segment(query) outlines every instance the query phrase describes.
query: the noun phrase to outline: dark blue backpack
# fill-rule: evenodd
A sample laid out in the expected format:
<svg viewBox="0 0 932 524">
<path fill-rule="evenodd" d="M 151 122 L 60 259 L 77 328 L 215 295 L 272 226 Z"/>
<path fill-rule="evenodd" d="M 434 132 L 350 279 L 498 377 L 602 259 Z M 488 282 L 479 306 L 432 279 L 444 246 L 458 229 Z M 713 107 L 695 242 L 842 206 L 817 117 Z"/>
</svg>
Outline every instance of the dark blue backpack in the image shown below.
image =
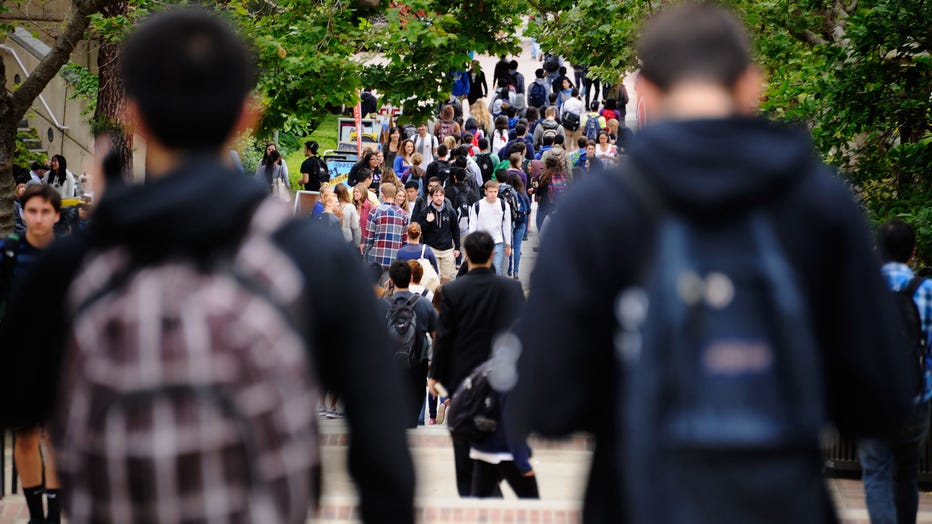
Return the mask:
<svg viewBox="0 0 932 524">
<path fill-rule="evenodd" d="M 529 90 L 528 103 L 530 107 L 541 108 L 546 104 L 546 91 L 544 87 L 541 83 L 534 81 L 531 85 Z"/>
<path fill-rule="evenodd" d="M 631 523 L 794 522 L 814 517 L 821 492 L 819 434 L 826 420 L 821 361 L 813 327 L 799 283 L 785 255 L 767 212 L 752 208 L 747 215 L 715 223 L 702 223 L 663 208 L 642 175 L 633 175 L 629 185 L 652 205 L 657 223 L 656 247 L 642 288 L 631 288 L 620 293 L 615 308 L 618 325 L 616 347 L 621 373 L 621 434 L 617 467 L 623 478 L 635 480 L 626 485 L 624 502 L 631 512 Z"/>
</svg>

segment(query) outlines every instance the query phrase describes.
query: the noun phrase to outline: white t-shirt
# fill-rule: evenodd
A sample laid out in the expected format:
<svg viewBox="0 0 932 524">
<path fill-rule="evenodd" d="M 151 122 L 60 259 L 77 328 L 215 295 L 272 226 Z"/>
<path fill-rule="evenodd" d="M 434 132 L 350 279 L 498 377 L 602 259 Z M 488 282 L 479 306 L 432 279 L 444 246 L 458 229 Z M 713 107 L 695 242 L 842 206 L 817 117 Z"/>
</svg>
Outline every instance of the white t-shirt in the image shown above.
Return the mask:
<svg viewBox="0 0 932 524">
<path fill-rule="evenodd" d="M 430 163 L 434 161 L 433 151 L 438 147 L 438 142 L 435 136 L 429 134 L 423 137 L 418 134 L 415 138 L 415 151 L 422 155 L 423 159 L 419 167 L 425 170 Z"/>
</svg>

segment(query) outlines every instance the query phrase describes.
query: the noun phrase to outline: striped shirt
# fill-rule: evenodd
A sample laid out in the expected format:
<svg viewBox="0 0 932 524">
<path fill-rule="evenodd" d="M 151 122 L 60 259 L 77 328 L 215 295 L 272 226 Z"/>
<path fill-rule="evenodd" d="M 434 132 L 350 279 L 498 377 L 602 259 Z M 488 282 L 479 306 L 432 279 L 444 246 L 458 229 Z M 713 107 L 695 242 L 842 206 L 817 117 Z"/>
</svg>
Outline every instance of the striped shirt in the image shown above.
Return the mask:
<svg viewBox="0 0 932 524">
<path fill-rule="evenodd" d="M 383 203 L 370 212 L 365 229 L 364 250 L 367 262 L 376 262 L 387 269 L 395 259 L 397 252 L 406 242 L 406 234 L 405 229 L 408 223 L 408 216 L 403 210 L 393 203 Z"/>
<path fill-rule="evenodd" d="M 926 338 L 928 348 L 932 348 L 932 281 L 925 279 L 915 292 L 913 298 L 919 312 L 921 323 L 921 328 Z M 905 264 L 893 262 L 882 265 L 881 272 L 891 290 L 896 291 L 905 288 L 914 276 L 913 271 Z M 918 403 L 932 399 L 932 356 L 927 352 L 925 362 L 925 376 L 923 392 L 914 400 Z"/>
</svg>

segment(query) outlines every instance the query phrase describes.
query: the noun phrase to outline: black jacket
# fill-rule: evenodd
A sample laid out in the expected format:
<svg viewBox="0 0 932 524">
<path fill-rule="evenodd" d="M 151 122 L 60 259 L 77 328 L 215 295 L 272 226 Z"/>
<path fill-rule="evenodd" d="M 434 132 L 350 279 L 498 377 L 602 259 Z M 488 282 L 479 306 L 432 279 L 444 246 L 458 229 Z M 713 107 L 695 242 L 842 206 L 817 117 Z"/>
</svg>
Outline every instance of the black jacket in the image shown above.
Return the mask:
<svg viewBox="0 0 932 524">
<path fill-rule="evenodd" d="M 233 245 L 242 237 L 253 210 L 267 193 L 260 184 L 202 158 L 144 186 L 125 186 L 106 191 L 87 236 L 69 238 L 51 246 L 48 256 L 39 261 L 34 274 L 43 276 L 27 280 L 12 302 L 9 321 L 3 325 L 17 327 L 1 333 L 5 348 L 30 348 L 23 351 L 5 351 L 6 369 L 17 370 L 0 381 L 0 398 L 17 399 L 0 407 L 0 424 L 13 424 L 51 413 L 68 325 L 61 306 L 68 287 L 89 249 L 121 243 L 139 257 L 154 259 L 175 254 L 200 259 Z M 391 367 L 382 320 L 378 319 L 375 299 L 357 255 L 339 236 L 302 219 L 285 226 L 274 238 L 303 271 L 312 314 L 309 322 L 307 346 L 316 364 L 323 387 L 343 399 L 352 433 L 348 465 L 360 491 L 362 519 L 368 522 L 413 522 L 414 473 L 405 434 L 400 389 L 396 374 L 384 372 Z M 345 324 L 348 317 L 368 328 L 338 331 L 328 327 Z"/>
<path fill-rule="evenodd" d="M 444 286 L 439 305 L 439 325 L 429 373 L 429 377 L 437 380 L 452 393 L 474 368 L 489 358 L 492 350 L 492 343 L 496 336 L 508 330 L 521 313 L 525 300 L 520 282 L 497 275 L 489 268 L 476 268 Z"/>
<path fill-rule="evenodd" d="M 417 207 L 413 211 L 412 221 L 419 223 L 422 229 L 422 242 L 437 250 L 446 250 L 452 248 L 460 250 L 460 233 L 455 209 L 449 199 L 445 199 L 443 209 L 438 213 L 431 204 L 429 200 L 424 201 L 424 205 Z M 431 215 L 432 219 L 428 221 L 428 215 Z"/>
<path fill-rule="evenodd" d="M 750 207 L 771 206 L 776 232 L 801 283 L 803 296 L 808 301 L 822 354 L 829 416 L 842 431 L 859 435 L 878 435 L 897 427 L 909 408 L 908 363 L 881 349 L 893 337 L 883 304 L 889 300 L 862 216 L 847 188 L 815 158 L 807 134 L 755 119 L 733 119 L 655 123 L 638 134 L 631 146 L 631 162 L 664 196 L 668 205 L 696 220 L 733 220 Z M 621 290 L 633 285 L 652 249 L 653 225 L 646 205 L 616 173 L 585 177 L 564 196 L 550 223 L 531 282 L 533 293 L 517 329 L 523 348 L 512 404 L 518 434 L 531 430 L 548 435 L 561 435 L 580 430 L 593 432 L 597 442 L 584 510 L 586 522 L 625 522 L 616 487 L 623 483 L 615 469 L 617 448 L 616 417 L 603 415 L 617 413 L 618 368 L 613 341 L 615 332 L 614 303 Z M 811 523 L 832 520 L 832 504 L 825 491 L 812 497 L 820 502 L 810 509 Z M 812 449 L 814 479 L 819 475 L 818 449 Z"/>
</svg>

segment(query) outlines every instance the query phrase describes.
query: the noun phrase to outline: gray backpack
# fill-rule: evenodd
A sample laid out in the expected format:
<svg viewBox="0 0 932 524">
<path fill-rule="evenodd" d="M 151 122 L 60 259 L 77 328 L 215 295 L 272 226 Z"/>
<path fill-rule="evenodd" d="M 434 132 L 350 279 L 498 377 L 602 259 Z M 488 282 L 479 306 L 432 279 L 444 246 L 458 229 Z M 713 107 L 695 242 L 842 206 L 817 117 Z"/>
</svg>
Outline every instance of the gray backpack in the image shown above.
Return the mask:
<svg viewBox="0 0 932 524">
<path fill-rule="evenodd" d="M 301 272 L 270 238 L 291 216 L 286 206 L 267 199 L 253 214 L 248 232 L 236 250 L 205 265 L 186 258 L 170 258 L 158 262 L 140 263 L 122 246 L 90 253 L 68 293 L 67 308 L 73 321 L 65 356 L 59 406 L 52 425 L 63 485 L 70 487 L 66 508 L 71 523 L 104 522 L 234 522 L 303 523 L 318 491 L 319 456 L 317 418 L 318 386 L 301 327 L 304 281 Z"/>
</svg>

